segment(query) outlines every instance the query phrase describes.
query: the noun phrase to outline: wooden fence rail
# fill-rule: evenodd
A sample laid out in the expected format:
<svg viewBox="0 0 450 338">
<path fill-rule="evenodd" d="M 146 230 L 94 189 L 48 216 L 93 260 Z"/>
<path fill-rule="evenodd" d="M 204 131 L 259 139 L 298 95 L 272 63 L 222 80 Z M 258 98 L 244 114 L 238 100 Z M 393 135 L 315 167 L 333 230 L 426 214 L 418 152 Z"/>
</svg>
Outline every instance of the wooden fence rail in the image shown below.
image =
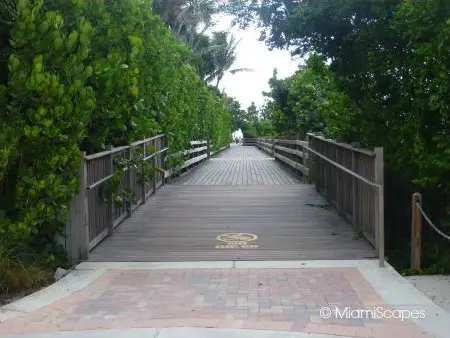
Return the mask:
<svg viewBox="0 0 450 338">
<path fill-rule="evenodd" d="M 351 145 L 324 138 L 313 134 L 308 134 L 309 146 L 311 150 L 310 179 L 317 189 L 336 209 L 338 213 L 349 220 L 357 232 L 361 233 L 378 251 L 379 257 L 384 256 L 384 208 L 383 185 L 383 148 L 375 148 L 373 152 L 358 148 L 357 144 Z"/>
<path fill-rule="evenodd" d="M 200 141 L 190 141 L 190 148 L 180 152 L 174 154 L 171 156 L 176 156 L 183 155 L 185 160 L 183 164 L 177 167 L 171 168 L 165 171 L 165 178 L 170 178 L 181 175 L 181 174 L 186 172 L 193 167 L 203 162 L 210 157 L 210 146 L 209 141 L 205 140 Z"/>
<path fill-rule="evenodd" d="M 90 155 L 82 153 L 79 174 L 80 181 L 79 194 L 73 198 L 70 207 L 70 216 L 66 228 L 65 245 L 69 260 L 72 265 L 87 259 L 89 252 L 105 238 L 113 234 L 115 228 L 127 218 L 140 206 L 168 180 L 185 172 L 208 159 L 211 155 L 211 145 L 206 140 L 190 142 L 190 148 L 175 154 L 184 156 L 184 164 L 174 168 L 166 168 L 166 164 L 169 157 L 167 144 L 165 135 L 161 134 L 154 137 L 139 141 L 127 146 L 112 148 L 102 152 Z M 154 176 L 149 180 L 140 180 L 142 168 L 131 166 L 126 168 L 122 176 L 118 190 L 119 196 L 125 191 L 130 192 L 133 198 L 128 200 L 126 196 L 120 206 L 111 201 L 102 198 L 107 192 L 108 183 L 117 171 L 117 160 L 136 159 L 136 155 L 142 161 L 149 162 L 154 170 Z M 212 154 L 216 154 L 227 147 L 223 147 Z"/>
<path fill-rule="evenodd" d="M 306 182 L 314 184 L 317 191 L 321 193 L 330 204 L 334 206 L 338 213 L 349 221 L 357 233 L 363 235 L 377 250 L 380 262 L 380 266 L 384 266 L 384 207 L 383 184 L 383 148 L 376 148 L 372 151 L 358 148 L 358 144 L 349 145 L 309 133 L 306 141 L 270 138 L 260 138 L 255 141 L 257 147 L 300 173 Z"/>
<path fill-rule="evenodd" d="M 293 169 L 301 173 L 305 181 L 309 181 L 309 167 L 308 163 L 309 155 L 306 149 L 308 145 L 307 141 L 298 140 L 262 138 L 258 138 L 256 141 L 256 146 L 260 149 L 282 162 L 286 164 Z"/>
<path fill-rule="evenodd" d="M 257 142 L 257 138 L 243 138 L 243 140 L 242 145 L 245 146 L 255 146 Z"/>
</svg>

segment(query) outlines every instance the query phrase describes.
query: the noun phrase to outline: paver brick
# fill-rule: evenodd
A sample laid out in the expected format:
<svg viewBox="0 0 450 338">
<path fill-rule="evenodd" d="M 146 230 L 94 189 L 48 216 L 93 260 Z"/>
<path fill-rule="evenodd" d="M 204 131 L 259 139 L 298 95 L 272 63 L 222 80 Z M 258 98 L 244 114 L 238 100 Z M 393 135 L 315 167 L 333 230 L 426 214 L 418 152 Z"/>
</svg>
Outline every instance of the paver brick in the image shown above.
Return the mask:
<svg viewBox="0 0 450 338">
<path fill-rule="evenodd" d="M 0 334 L 25 332 L 34 333 L 81 330 L 187 326 L 201 327 L 240 328 L 299 332 L 324 333 L 364 338 L 384 337 L 407 338 L 414 337 L 429 338 L 434 337 L 411 322 L 396 320 L 340 318 L 322 319 L 319 312 L 322 306 L 344 308 L 348 306 L 353 309 L 371 308 L 376 305 L 389 309 L 357 269 L 350 268 L 332 269 L 305 268 L 301 269 L 209 269 L 133 270 L 110 270 L 85 288 L 62 300 L 20 318 L 0 323 Z"/>
</svg>

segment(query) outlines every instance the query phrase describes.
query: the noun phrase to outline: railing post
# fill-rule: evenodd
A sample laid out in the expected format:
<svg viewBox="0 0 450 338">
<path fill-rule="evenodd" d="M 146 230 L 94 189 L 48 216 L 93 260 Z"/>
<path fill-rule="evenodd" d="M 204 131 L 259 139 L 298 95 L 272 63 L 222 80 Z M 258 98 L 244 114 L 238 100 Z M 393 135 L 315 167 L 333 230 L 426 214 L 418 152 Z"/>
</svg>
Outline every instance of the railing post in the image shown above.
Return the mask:
<svg viewBox="0 0 450 338">
<path fill-rule="evenodd" d="M 376 245 L 378 250 L 379 262 L 380 267 L 385 267 L 385 249 L 384 208 L 384 163 L 383 148 L 378 147 L 374 149 L 375 153 L 375 182 L 380 186 L 376 189 L 378 190 L 376 201 L 376 208 L 375 212 L 376 216 L 375 218 L 376 222 L 375 224 L 376 228 Z"/>
<path fill-rule="evenodd" d="M 152 159 L 152 163 L 153 179 L 153 193 L 156 193 L 156 187 L 157 171 L 156 173 L 157 162 L 158 150 L 156 146 L 156 140 L 152 141 L 154 142 L 155 155 Z"/>
<path fill-rule="evenodd" d="M 207 159 L 210 159 L 211 155 L 210 139 L 208 137 L 207 142 Z"/>
<path fill-rule="evenodd" d="M 80 210 L 78 218 L 81 222 L 79 223 L 81 226 L 79 230 L 80 232 L 80 241 L 79 245 L 80 249 L 80 260 L 87 260 L 89 256 L 90 226 L 89 221 L 88 194 L 87 196 L 87 180 L 88 178 L 87 173 L 86 152 L 82 152 L 80 170 L 80 192 L 79 194 L 80 198 L 78 203 Z"/>
<path fill-rule="evenodd" d="M 324 178 L 324 195 L 326 200 L 329 201 L 329 190 L 328 192 L 329 186 L 329 163 L 326 161 L 321 161 L 323 162 Z M 326 142 L 322 141 L 321 144 L 322 145 L 321 150 L 321 154 L 329 158 L 329 155 L 327 149 L 328 146 Z"/>
<path fill-rule="evenodd" d="M 358 210 L 358 199 L 357 192 L 358 194 L 357 185 L 357 181 L 355 177 L 352 177 L 352 222 L 354 227 L 358 229 L 358 215 L 359 217 Z M 356 152 L 352 150 L 352 171 L 357 174 L 357 165 Z M 357 148 L 361 145 L 357 142 L 355 142 L 351 144 L 353 148 Z"/>
<path fill-rule="evenodd" d="M 145 166 L 144 159 L 143 162 L 140 167 L 141 173 L 141 179 L 140 186 L 142 199 L 141 201 L 141 205 L 145 204 L 146 202 L 146 191 L 145 172 Z M 144 142 L 143 147 L 143 160 L 144 158 L 145 159 L 147 155 L 146 150 L 146 146 Z"/>
<path fill-rule="evenodd" d="M 308 152 L 309 160 L 308 158 L 309 164 L 309 169 L 310 183 L 312 183 L 317 191 L 318 187 L 317 180 L 318 175 L 318 171 L 317 160 L 316 155 L 311 152 Z M 311 150 L 315 150 L 314 147 L 314 138 L 312 135 L 308 134 L 308 146 Z"/>
<path fill-rule="evenodd" d="M 86 189 L 87 185 L 87 170 L 85 157 L 86 153 L 81 151 L 80 156 L 80 164 L 78 172 L 79 184 L 79 193 L 71 200 L 69 219 L 66 228 L 66 247 L 68 259 L 71 266 L 78 264 L 80 260 L 87 260 L 89 255 L 89 236 L 88 213 L 88 208 L 87 193 Z"/>
<path fill-rule="evenodd" d="M 272 138 L 271 143 L 271 147 L 272 157 L 275 157 L 275 138 Z"/>
<path fill-rule="evenodd" d="M 141 181 L 140 185 L 141 191 L 142 200 L 141 201 L 141 205 L 145 204 L 146 202 L 146 184 L 144 176 L 145 172 L 145 164 L 142 164 L 141 167 Z"/>
<path fill-rule="evenodd" d="M 422 223 L 422 216 L 417 204 L 422 207 L 422 197 L 420 193 L 414 193 L 412 196 L 412 218 L 411 241 L 411 269 L 419 270 L 421 267 L 421 245 Z"/>
<path fill-rule="evenodd" d="M 167 155 L 169 150 L 167 150 L 159 155 L 161 155 L 161 162 L 162 168 L 159 168 L 163 170 L 162 177 L 162 182 L 163 186 L 166 182 L 165 179 L 166 163 Z M 167 141 L 165 136 L 163 136 L 161 140 L 161 150 L 167 147 L 168 149 L 168 146 Z"/>
<path fill-rule="evenodd" d="M 134 188 L 132 171 L 133 169 L 131 166 L 127 171 L 127 183 L 129 191 L 133 191 L 134 193 Z M 132 217 L 133 201 L 130 199 L 128 202 L 128 207 L 129 207 L 127 211 L 128 215 L 128 217 Z M 130 162 L 132 159 L 133 154 L 133 150 L 131 146 L 130 146 L 127 151 L 128 159 Z"/>
<path fill-rule="evenodd" d="M 308 175 L 304 181 L 308 184 L 311 184 L 311 173 L 312 175 L 311 168 L 311 157 L 307 151 L 305 151 L 305 147 L 306 146 L 302 145 L 300 147 L 303 154 L 303 164 L 308 170 Z M 307 134 L 305 138 L 305 142 L 307 142 L 309 148 L 309 135 Z"/>
<path fill-rule="evenodd" d="M 108 234 L 109 236 L 113 235 L 114 231 L 114 203 L 112 199 L 108 205 L 108 217 L 107 228 Z M 114 173 L 114 169 L 112 152 L 108 156 L 107 171 L 107 175 L 113 175 Z M 106 150 L 110 151 L 113 149 L 112 145 L 108 145 Z"/>
<path fill-rule="evenodd" d="M 343 213 L 344 205 L 343 200 L 344 194 L 342 180 L 343 176 L 341 170 L 336 168 L 333 170 L 335 171 L 336 183 L 336 207 L 338 215 L 342 216 L 344 212 Z M 340 157 L 340 149 L 339 145 L 338 140 L 335 140 L 335 162 L 341 164 Z"/>
</svg>

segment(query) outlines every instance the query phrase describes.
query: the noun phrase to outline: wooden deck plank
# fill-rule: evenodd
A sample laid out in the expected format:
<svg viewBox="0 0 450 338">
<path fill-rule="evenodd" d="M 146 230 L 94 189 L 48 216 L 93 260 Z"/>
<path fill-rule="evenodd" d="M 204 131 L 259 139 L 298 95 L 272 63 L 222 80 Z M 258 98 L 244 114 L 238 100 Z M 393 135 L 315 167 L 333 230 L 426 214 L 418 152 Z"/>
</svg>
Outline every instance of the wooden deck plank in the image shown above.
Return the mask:
<svg viewBox="0 0 450 338">
<path fill-rule="evenodd" d="M 373 247 L 363 239 L 355 240 L 352 227 L 332 210 L 315 206 L 327 204 L 312 185 L 302 184 L 298 177 L 284 165 L 254 147 L 240 147 L 228 149 L 162 188 L 117 229 L 115 234 L 109 237 L 92 251 L 90 261 L 185 261 L 208 260 L 293 260 L 328 259 L 361 259 L 375 256 Z M 253 249 L 218 249 L 216 237 L 221 234 L 234 232 L 255 234 L 259 238 L 251 243 L 259 246 Z"/>
<path fill-rule="evenodd" d="M 263 152 L 254 147 L 235 146 L 222 152 L 222 153 L 196 168 L 192 172 L 173 181 L 173 184 L 192 185 L 270 185 L 301 184 L 300 178 L 293 173 L 288 171 L 282 164 Z"/>
<path fill-rule="evenodd" d="M 351 226 L 332 211 L 308 205 L 325 203 L 311 185 L 220 186 L 166 185 L 129 219 L 124 222 L 113 236 L 108 238 L 92 252 L 90 259 L 94 261 L 184 261 L 207 260 L 285 260 L 330 259 L 359 259 L 375 256 L 372 247 L 363 239 L 355 240 Z M 255 234 L 259 238 L 253 243 L 259 246 L 255 249 L 215 249 L 218 234 L 240 232 Z"/>
</svg>

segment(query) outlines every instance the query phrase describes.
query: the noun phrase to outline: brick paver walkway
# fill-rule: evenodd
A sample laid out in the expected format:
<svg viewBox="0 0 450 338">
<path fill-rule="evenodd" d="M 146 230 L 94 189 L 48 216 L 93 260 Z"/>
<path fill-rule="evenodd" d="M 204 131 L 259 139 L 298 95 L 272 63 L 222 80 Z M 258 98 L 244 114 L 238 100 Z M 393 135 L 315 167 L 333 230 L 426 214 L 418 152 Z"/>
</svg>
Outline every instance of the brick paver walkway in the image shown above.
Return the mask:
<svg viewBox="0 0 450 338">
<path fill-rule="evenodd" d="M 109 270 L 83 290 L 33 313 L 0 324 L 0 334 L 17 333 L 43 333 L 60 331 L 190 326 L 197 327 L 259 329 L 331 334 L 354 337 L 400 338 L 433 337 L 411 322 L 394 319 L 322 319 L 319 312 L 322 307 L 337 307 L 343 311 L 347 307 L 354 309 L 371 309 L 375 306 L 389 309 L 356 268 L 255 269 L 184 269 L 162 270 Z"/>
</svg>

